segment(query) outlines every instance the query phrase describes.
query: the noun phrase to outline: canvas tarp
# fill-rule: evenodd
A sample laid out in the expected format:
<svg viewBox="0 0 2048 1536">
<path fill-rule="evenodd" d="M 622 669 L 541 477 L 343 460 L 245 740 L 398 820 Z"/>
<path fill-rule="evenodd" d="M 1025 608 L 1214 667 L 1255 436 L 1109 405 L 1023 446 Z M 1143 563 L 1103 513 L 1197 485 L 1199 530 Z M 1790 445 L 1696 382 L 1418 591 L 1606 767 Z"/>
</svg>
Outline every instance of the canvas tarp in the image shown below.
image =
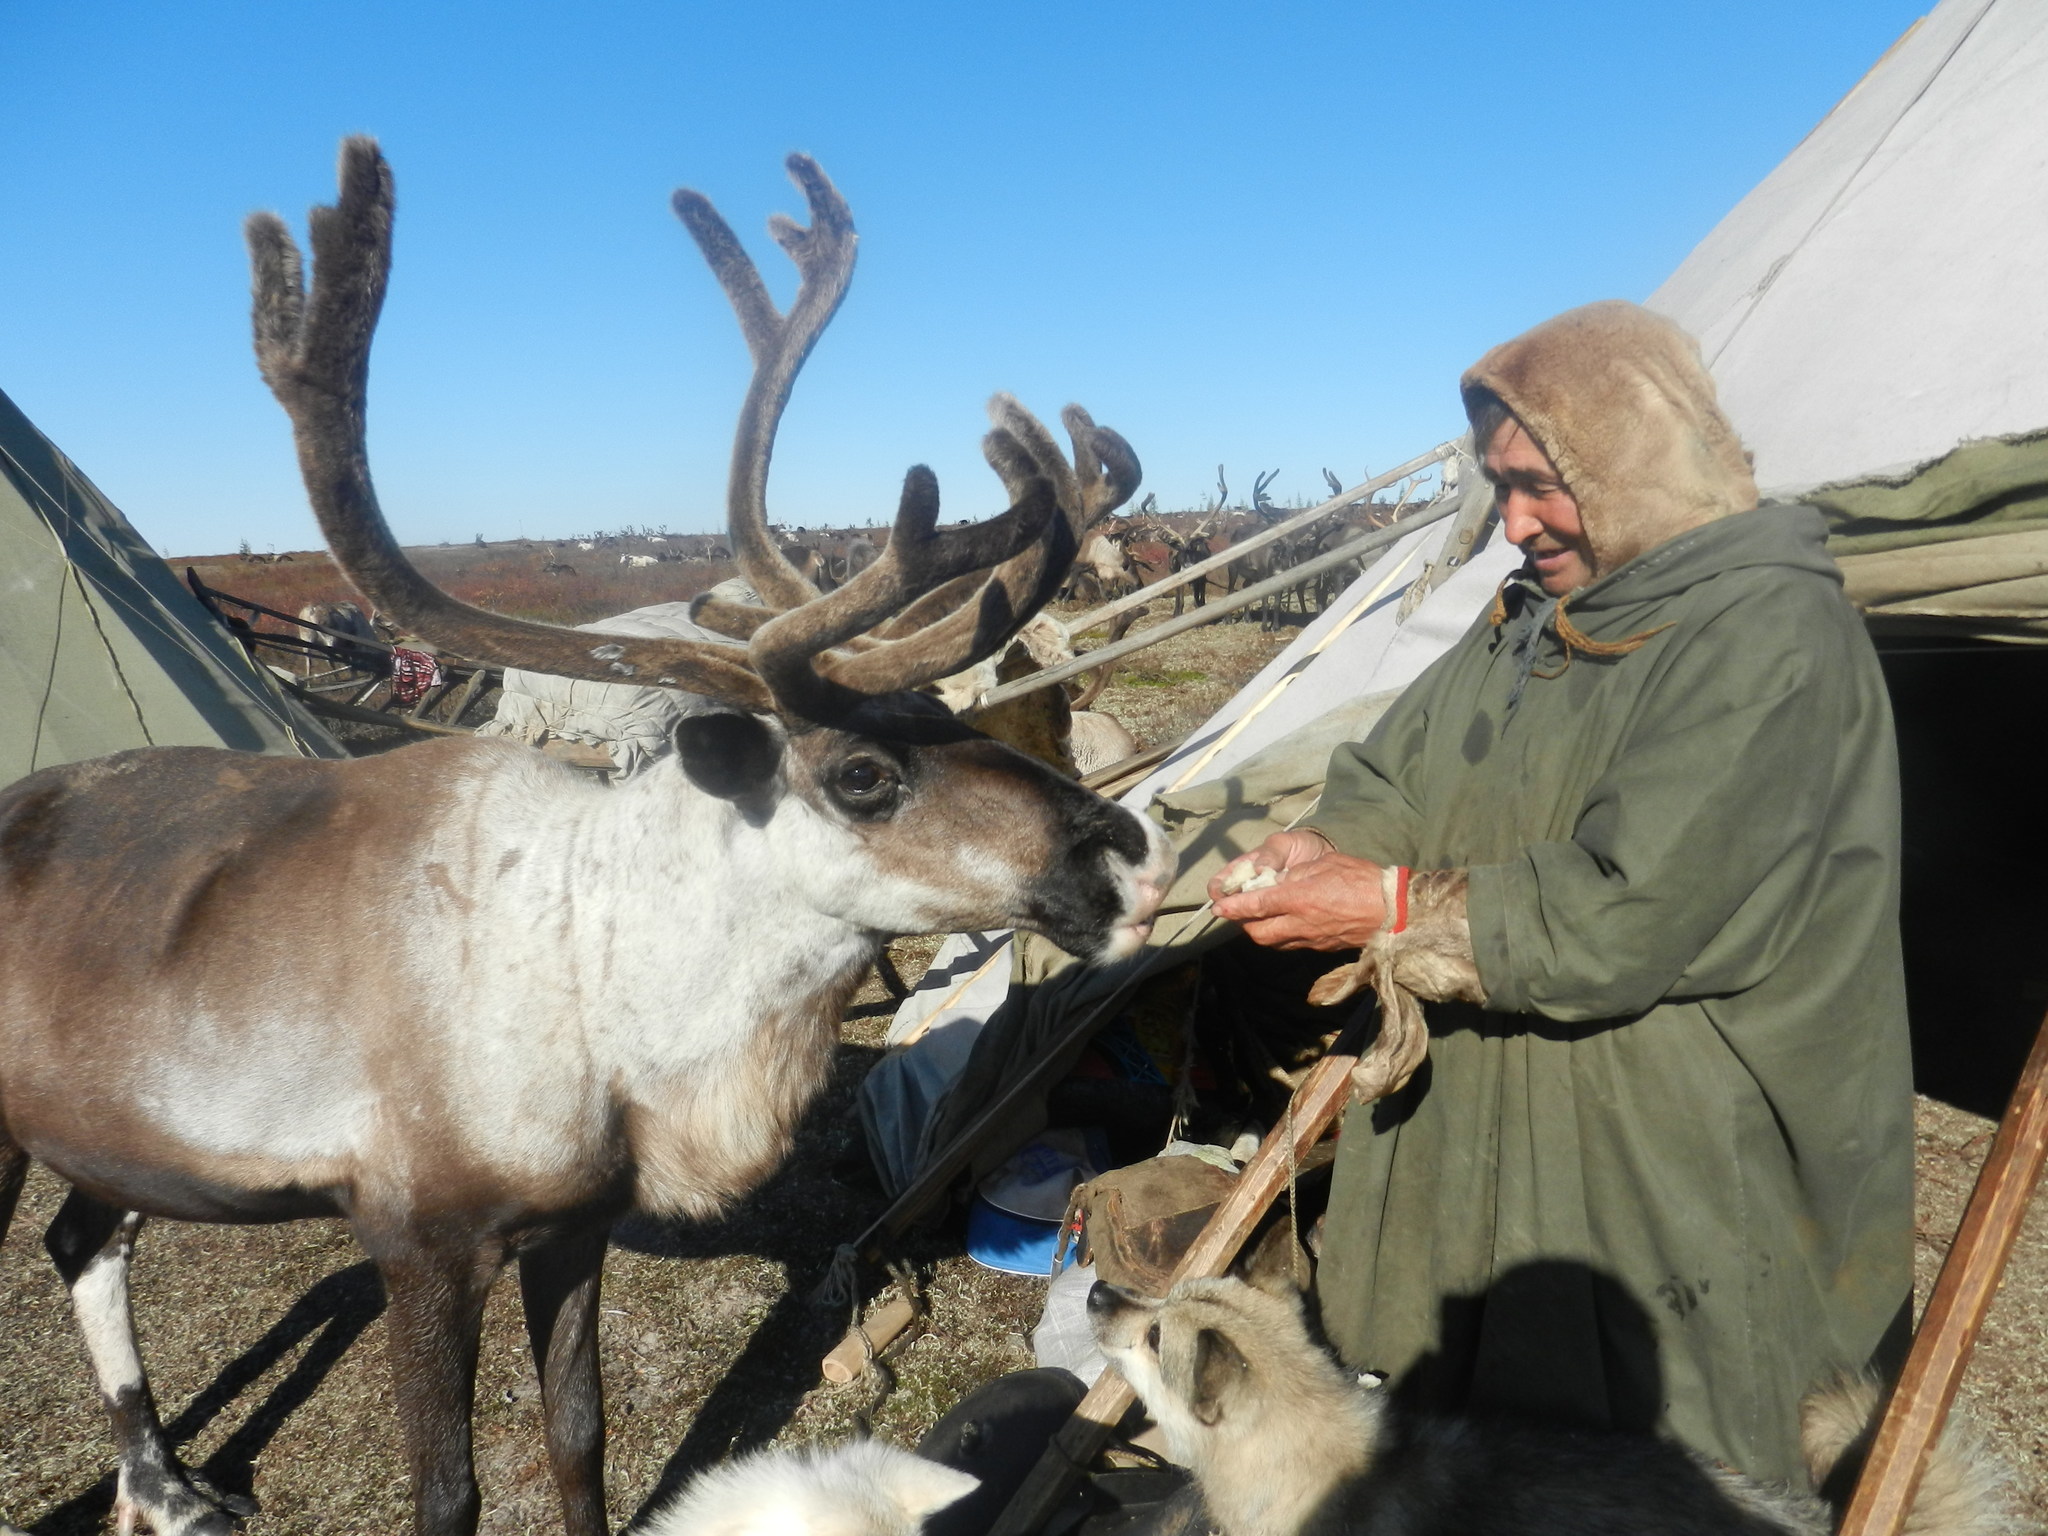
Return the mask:
<svg viewBox="0 0 2048 1536">
<path fill-rule="evenodd" d="M 1725 409 L 1754 457 L 1757 480 L 1771 500 L 1813 502 L 1829 515 L 1850 595 L 1871 616 L 1873 634 L 2048 640 L 2048 370 L 2041 347 L 2048 325 L 2048 0 L 1946 0 L 1908 31 L 1788 156 L 1717 224 L 1647 301 L 1698 337 Z"/>
<path fill-rule="evenodd" d="M 477 728 L 478 735 L 505 736 L 535 744 L 550 737 L 602 748 L 611 755 L 617 777 L 630 777 L 673 750 L 673 729 L 678 720 L 702 707 L 701 696 L 672 689 L 570 679 L 508 667 L 493 720 Z M 702 629 L 689 620 L 689 601 L 655 604 L 575 627 L 585 631 L 652 638 L 676 638 L 739 646 L 732 638 Z"/>
<path fill-rule="evenodd" d="M 0 684 L 0 784 L 42 767 L 149 745 L 207 745 L 278 754 L 329 757 L 346 755 L 329 733 L 289 699 L 209 614 L 165 562 L 151 551 L 121 513 L 0 393 Z"/>
<path fill-rule="evenodd" d="M 1864 611 L 1876 636 L 1919 634 L 2048 641 L 2048 429 L 1966 444 L 1906 475 L 1878 476 L 1810 492 L 1804 497 L 1830 518 L 1830 549 L 1842 567 L 1848 596 Z"/>
<path fill-rule="evenodd" d="M 1809 489 L 1926 464 L 1966 441 L 2037 431 L 2048 424 L 2048 372 L 2041 347 L 2048 330 L 2048 61 L 2048 0 L 1944 0 L 1876 63 L 1854 89 L 1718 223 L 1646 302 L 1699 338 L 1724 408 L 1753 452 L 1758 484 L 1789 500 Z"/>
</svg>

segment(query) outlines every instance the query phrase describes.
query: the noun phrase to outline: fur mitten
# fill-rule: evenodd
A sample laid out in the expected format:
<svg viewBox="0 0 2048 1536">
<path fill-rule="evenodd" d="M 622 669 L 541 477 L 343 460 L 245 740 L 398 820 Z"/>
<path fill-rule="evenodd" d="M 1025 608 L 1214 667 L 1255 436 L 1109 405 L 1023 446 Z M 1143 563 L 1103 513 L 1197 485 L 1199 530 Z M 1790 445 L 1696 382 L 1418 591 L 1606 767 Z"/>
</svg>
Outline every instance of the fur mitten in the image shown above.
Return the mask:
<svg viewBox="0 0 2048 1536">
<path fill-rule="evenodd" d="M 1387 866 L 1382 873 L 1387 917 L 1380 931 L 1356 961 L 1325 974 L 1311 989 L 1308 1001 L 1320 1005 L 1339 1002 L 1371 984 L 1379 995 L 1382 1018 L 1380 1033 L 1353 1070 L 1354 1093 L 1361 1102 L 1376 1099 L 1402 1088 L 1426 1056 L 1427 1031 L 1420 1000 L 1485 1002 L 1476 966 L 1467 913 L 1468 874 L 1463 869 L 1411 872 L 1407 867 Z"/>
</svg>

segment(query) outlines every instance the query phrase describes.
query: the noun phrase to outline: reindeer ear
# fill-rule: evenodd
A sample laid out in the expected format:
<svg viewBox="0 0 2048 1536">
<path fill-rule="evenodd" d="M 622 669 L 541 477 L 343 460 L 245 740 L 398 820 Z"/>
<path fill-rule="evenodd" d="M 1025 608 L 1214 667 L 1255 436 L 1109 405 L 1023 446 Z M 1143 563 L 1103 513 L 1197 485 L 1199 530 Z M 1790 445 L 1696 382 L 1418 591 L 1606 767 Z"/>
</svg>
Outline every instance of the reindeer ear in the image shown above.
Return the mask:
<svg viewBox="0 0 2048 1536">
<path fill-rule="evenodd" d="M 1225 1399 L 1248 1372 L 1248 1362 L 1224 1334 L 1214 1329 L 1203 1329 L 1195 1340 L 1193 1412 L 1201 1423 L 1212 1426 L 1222 1419 L 1226 1405 Z"/>
<path fill-rule="evenodd" d="M 753 714 L 719 710 L 686 716 L 675 724 L 673 735 L 684 771 L 696 787 L 719 798 L 732 799 L 760 790 L 772 781 L 779 767 L 782 748 L 778 734 L 764 721 Z"/>
</svg>

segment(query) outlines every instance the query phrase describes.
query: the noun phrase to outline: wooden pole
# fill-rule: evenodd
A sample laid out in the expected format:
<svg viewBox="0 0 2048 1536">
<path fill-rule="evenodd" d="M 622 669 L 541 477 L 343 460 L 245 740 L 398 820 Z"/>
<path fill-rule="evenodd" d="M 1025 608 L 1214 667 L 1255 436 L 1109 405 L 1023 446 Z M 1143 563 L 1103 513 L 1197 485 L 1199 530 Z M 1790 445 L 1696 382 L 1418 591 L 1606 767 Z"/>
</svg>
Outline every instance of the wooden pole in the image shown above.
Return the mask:
<svg viewBox="0 0 2048 1536">
<path fill-rule="evenodd" d="M 471 732 L 430 721 L 365 708 L 287 686 L 285 691 L 316 716 L 396 728 L 427 735 L 446 736 L 469 736 Z"/>
<path fill-rule="evenodd" d="M 1126 757 L 1082 777 L 1080 781 L 1083 787 L 1105 793 L 1108 787 L 1122 780 L 1130 779 L 1163 761 L 1182 745 L 1186 738 L 1182 736 L 1173 740 Z"/>
<path fill-rule="evenodd" d="M 1074 659 L 995 688 L 976 702 L 974 708 L 986 708 L 1043 689 L 1208 623 L 1298 585 L 1316 575 L 1392 545 L 1414 531 L 1443 520 L 1459 510 L 1460 502 L 1447 501 L 1380 530 L 1373 530 L 1250 587 L 1134 634 L 1126 639 L 1083 653 Z"/>
<path fill-rule="evenodd" d="M 1068 627 L 1074 635 L 1226 566 L 1304 526 L 1336 513 L 1407 477 L 1452 456 L 1459 450 L 1463 438 L 1445 443 L 1351 489 L 1232 545 L 1219 553 L 1081 616 Z"/>
<path fill-rule="evenodd" d="M 1290 1113 L 1270 1132 L 1233 1187 L 1174 1270 L 1172 1281 L 1221 1275 L 1288 1182 L 1290 1172 L 1317 1143 L 1348 1102 L 1357 1054 L 1332 1051 L 1313 1067 L 1293 1097 Z M 1135 1399 L 1131 1388 L 1112 1370 L 1106 1370 L 1044 1453 L 990 1532 L 990 1536 L 1034 1536 L 1099 1452 Z"/>
<path fill-rule="evenodd" d="M 457 698 L 447 722 L 450 726 L 460 727 L 464 717 L 477 697 L 488 684 L 489 667 L 479 665 L 470 675 Z"/>
<path fill-rule="evenodd" d="M 1894 1389 L 1840 1529 L 1840 1536 L 1899 1536 L 1957 1392 L 1964 1371 L 2048 1155 L 2048 1017 L 2044 1021 L 1984 1164 L 1912 1345 L 1904 1371 Z"/>
</svg>

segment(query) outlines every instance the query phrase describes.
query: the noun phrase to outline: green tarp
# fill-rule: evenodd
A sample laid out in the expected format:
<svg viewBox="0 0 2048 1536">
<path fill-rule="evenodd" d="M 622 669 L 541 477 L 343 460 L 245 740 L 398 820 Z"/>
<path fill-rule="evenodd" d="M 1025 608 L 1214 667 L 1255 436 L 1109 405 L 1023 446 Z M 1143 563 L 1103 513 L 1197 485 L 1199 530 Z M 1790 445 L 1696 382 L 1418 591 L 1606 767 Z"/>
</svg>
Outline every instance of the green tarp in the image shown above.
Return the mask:
<svg viewBox="0 0 2048 1536">
<path fill-rule="evenodd" d="M 1830 521 L 1829 547 L 1842 567 L 1847 589 L 1878 636 L 1921 635 L 2048 641 L 2048 429 L 2009 437 L 1969 442 L 1902 476 L 1869 478 L 1803 493 L 1801 499 L 1820 508 Z"/>
<path fill-rule="evenodd" d="M 4 394 L 0 394 L 0 784 L 42 767 L 147 745 L 210 745 L 277 754 L 340 757 L 344 751 L 319 724 L 284 697 L 111 504 L 29 421 Z"/>
</svg>

